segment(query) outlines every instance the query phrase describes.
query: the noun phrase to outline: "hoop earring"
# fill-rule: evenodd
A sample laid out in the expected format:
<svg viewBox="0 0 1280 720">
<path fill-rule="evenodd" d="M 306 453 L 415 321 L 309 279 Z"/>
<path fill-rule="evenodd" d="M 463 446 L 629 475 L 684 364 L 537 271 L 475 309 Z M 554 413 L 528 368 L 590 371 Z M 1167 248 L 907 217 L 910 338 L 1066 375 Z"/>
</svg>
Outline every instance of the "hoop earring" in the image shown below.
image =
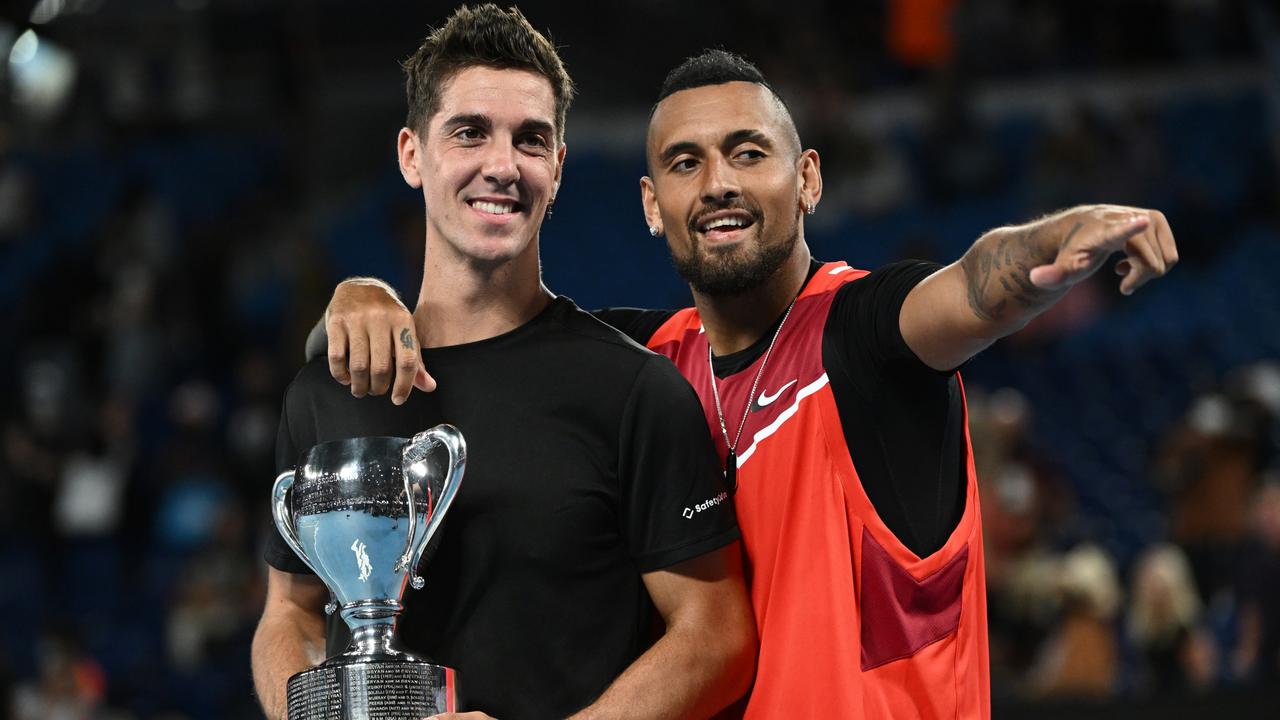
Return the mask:
<svg viewBox="0 0 1280 720">
<path fill-rule="evenodd" d="M 555 200 L 554 199 L 550 200 L 545 210 L 544 216 L 544 220 L 552 217 Z"/>
</svg>

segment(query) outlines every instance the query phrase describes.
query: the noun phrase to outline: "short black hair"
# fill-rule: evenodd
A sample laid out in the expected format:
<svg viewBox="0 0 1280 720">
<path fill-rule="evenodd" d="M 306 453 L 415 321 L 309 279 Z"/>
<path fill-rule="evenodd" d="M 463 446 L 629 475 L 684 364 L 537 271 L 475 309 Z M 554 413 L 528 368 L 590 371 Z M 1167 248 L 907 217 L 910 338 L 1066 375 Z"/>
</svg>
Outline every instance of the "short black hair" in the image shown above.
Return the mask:
<svg viewBox="0 0 1280 720">
<path fill-rule="evenodd" d="M 680 91 L 732 82 L 745 82 L 759 85 L 767 89 L 781 110 L 786 122 L 789 138 L 797 155 L 803 148 L 799 134 L 787 103 L 753 63 L 739 55 L 719 48 L 711 48 L 688 58 L 667 75 L 661 87 L 658 97 L 650 111 L 651 122 L 659 104 L 669 96 Z"/>
<path fill-rule="evenodd" d="M 654 111 L 659 103 L 670 95 L 683 90 L 738 81 L 758 84 L 768 89 L 782 107 L 790 113 L 787 104 L 754 64 L 740 55 L 718 48 L 710 48 L 686 59 L 666 76 L 650 114 Z"/>
</svg>

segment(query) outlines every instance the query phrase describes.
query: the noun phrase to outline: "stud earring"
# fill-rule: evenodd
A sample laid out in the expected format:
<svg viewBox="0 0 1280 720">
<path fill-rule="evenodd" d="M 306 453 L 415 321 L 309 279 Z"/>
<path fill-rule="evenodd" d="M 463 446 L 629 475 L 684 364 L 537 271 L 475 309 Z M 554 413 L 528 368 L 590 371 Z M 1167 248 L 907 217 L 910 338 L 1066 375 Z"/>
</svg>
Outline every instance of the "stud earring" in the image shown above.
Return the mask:
<svg viewBox="0 0 1280 720">
<path fill-rule="evenodd" d="M 549 201 L 544 214 L 544 219 L 548 219 L 552 217 L 555 200 L 554 198 Z"/>
<path fill-rule="evenodd" d="M 649 226 L 648 230 L 650 235 L 654 237 L 658 236 L 660 232 L 659 228 L 656 226 Z"/>
<path fill-rule="evenodd" d="M 815 214 L 816 210 L 816 206 L 811 203 L 805 203 L 805 212 L 807 215 L 811 215 Z"/>
</svg>

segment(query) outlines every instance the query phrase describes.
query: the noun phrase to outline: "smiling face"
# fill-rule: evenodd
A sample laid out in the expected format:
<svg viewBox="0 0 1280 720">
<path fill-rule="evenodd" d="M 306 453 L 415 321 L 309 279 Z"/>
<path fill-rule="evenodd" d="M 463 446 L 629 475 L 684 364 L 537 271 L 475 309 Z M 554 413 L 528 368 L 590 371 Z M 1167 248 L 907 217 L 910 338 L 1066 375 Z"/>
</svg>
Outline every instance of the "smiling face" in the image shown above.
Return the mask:
<svg viewBox="0 0 1280 720">
<path fill-rule="evenodd" d="M 566 146 L 557 143 L 555 102 L 550 82 L 540 74 L 525 70 L 472 66 L 459 71 L 445 83 L 437 112 L 427 119 L 425 131 L 420 135 L 407 127 L 400 131 L 399 151 L 402 174 L 410 185 L 422 188 L 426 208 L 428 242 L 471 262 L 499 264 L 537 250 L 535 241 L 547 208 L 558 187 Z"/>
<path fill-rule="evenodd" d="M 802 152 L 790 117 L 768 88 L 756 83 L 737 81 L 677 91 L 659 102 L 650 122 L 647 149 L 651 176 L 642 179 L 642 198 L 648 224 L 665 232 L 675 266 L 696 291 L 711 296 L 740 294 L 767 281 L 796 249 L 801 233 L 802 208 L 816 203 L 822 192 L 817 155 L 811 150 Z"/>
</svg>

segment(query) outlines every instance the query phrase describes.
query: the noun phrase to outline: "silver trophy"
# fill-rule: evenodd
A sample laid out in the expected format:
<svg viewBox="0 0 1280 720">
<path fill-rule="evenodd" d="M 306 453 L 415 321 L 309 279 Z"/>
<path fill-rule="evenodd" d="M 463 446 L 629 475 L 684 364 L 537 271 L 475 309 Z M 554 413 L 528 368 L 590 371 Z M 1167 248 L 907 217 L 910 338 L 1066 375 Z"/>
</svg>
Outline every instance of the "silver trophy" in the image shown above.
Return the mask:
<svg viewBox="0 0 1280 720">
<path fill-rule="evenodd" d="M 303 453 L 296 468 L 277 476 L 273 491 L 273 517 L 279 532 L 295 552 L 324 582 L 332 594 L 326 613 L 338 612 L 350 629 L 353 640 L 346 651 L 290 678 L 287 687 L 288 720 L 399 720 L 455 711 L 454 670 L 428 663 L 398 647 L 393 635 L 406 583 L 419 590 L 425 584 L 416 567 L 456 495 L 465 468 L 466 450 L 461 432 L 449 425 L 439 425 L 410 439 L 391 437 L 363 437 L 322 443 Z"/>
</svg>

